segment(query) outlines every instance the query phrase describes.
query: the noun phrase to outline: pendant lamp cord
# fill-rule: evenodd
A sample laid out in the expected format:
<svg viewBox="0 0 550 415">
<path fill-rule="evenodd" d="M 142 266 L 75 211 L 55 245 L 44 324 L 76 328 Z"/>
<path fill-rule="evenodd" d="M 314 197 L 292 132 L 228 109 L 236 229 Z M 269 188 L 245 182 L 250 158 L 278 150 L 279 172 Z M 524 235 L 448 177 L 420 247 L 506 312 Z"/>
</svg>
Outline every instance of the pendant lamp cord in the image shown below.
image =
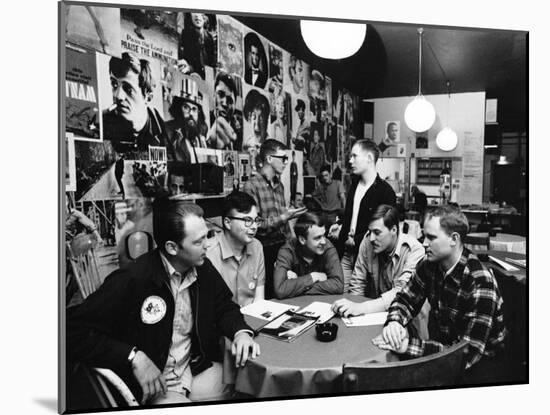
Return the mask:
<svg viewBox="0 0 550 415">
<path fill-rule="evenodd" d="M 418 95 L 421 95 L 421 78 L 422 58 L 422 38 L 423 28 L 419 28 L 418 30 L 419 38 L 419 84 Z"/>
</svg>

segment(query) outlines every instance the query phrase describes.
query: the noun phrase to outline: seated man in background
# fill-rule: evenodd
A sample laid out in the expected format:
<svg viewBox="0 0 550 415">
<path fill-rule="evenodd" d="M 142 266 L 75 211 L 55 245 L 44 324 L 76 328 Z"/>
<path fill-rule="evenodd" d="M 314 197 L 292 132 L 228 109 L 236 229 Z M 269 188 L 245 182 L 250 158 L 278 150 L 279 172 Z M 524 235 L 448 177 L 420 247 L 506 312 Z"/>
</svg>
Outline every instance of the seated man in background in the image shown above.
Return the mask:
<svg viewBox="0 0 550 415">
<path fill-rule="evenodd" d="M 313 213 L 307 212 L 298 218 L 294 227 L 296 238 L 285 243 L 279 251 L 274 271 L 274 286 L 275 296 L 280 299 L 294 297 L 307 294 L 311 295 L 322 294 L 343 294 L 343 273 L 336 249 L 325 237 L 325 229 L 319 217 Z"/>
<path fill-rule="evenodd" d="M 375 211 L 368 226 L 368 230 L 360 246 L 357 258 L 350 282 L 349 293 L 368 297 L 374 299 L 359 303 L 344 299 L 337 300 L 332 307 L 334 312 L 345 317 L 387 311 L 397 292 L 407 284 L 419 261 L 424 257 L 425 253 L 423 246 L 412 236 L 399 232 L 399 213 L 396 208 L 388 205 L 380 205 Z M 417 326 L 422 338 L 427 338 L 427 324 L 428 310 L 423 310 L 422 317 Z"/>
<path fill-rule="evenodd" d="M 192 401 L 228 399 L 227 387 L 222 383 L 222 354 L 219 346 L 220 334 L 232 339 L 231 349 L 238 365 L 244 365 L 247 359 L 259 354 L 259 346 L 252 340 L 253 332 L 244 321 L 237 304 L 231 301 L 232 294 L 218 272 L 206 257 L 207 229 L 201 208 L 194 204 L 159 198 L 153 203 L 153 235 L 158 248 L 139 257 L 133 262 L 109 275 L 101 287 L 80 305 L 68 310 L 67 325 L 67 343 L 68 361 L 74 363 L 80 362 L 113 370 L 121 377 L 142 404 L 182 403 Z"/>
<path fill-rule="evenodd" d="M 463 241 L 468 231 L 468 222 L 465 216 L 459 209 L 448 206 L 441 206 L 427 213 L 424 226 L 426 257 L 419 265 L 407 285 L 398 292 L 395 299 L 390 306 L 388 316 L 382 334 L 373 339 L 373 343 L 382 349 L 391 350 L 410 358 L 436 353 L 461 340 L 466 340 L 469 344 L 466 359 L 464 384 L 492 383 L 505 380 L 505 360 L 503 351 L 506 334 L 503 317 L 503 302 L 495 279 L 475 255 L 464 246 Z M 420 310 L 426 298 L 431 306 L 429 330 L 430 340 L 420 340 L 409 323 Z"/>
<path fill-rule="evenodd" d="M 233 293 L 233 301 L 243 307 L 255 301 L 264 299 L 265 279 L 265 272 L 263 248 L 261 244 L 255 237 L 261 219 L 258 215 L 258 211 L 255 200 L 249 194 L 239 191 L 235 191 L 226 197 L 223 203 L 222 212 L 223 233 L 219 236 L 217 240 L 207 251 L 207 256 Z"/>
</svg>

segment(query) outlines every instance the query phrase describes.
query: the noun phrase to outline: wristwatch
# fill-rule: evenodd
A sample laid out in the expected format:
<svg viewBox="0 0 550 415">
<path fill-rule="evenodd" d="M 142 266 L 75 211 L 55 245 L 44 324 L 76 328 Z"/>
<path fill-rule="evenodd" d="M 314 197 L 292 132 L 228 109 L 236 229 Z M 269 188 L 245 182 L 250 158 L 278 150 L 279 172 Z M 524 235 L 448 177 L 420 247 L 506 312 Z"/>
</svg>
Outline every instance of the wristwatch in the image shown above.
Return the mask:
<svg viewBox="0 0 550 415">
<path fill-rule="evenodd" d="M 127 360 L 130 365 L 132 364 L 132 362 L 136 355 L 138 351 L 137 347 L 133 347 L 131 351 L 128 356 Z"/>
</svg>

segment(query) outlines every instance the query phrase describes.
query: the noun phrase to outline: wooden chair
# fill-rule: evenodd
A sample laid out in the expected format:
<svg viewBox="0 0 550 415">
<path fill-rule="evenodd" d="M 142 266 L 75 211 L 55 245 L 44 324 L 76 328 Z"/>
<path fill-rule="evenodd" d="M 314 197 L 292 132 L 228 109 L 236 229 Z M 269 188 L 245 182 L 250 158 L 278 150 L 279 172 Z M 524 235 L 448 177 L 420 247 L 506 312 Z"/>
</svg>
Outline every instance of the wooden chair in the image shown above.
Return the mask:
<svg viewBox="0 0 550 415">
<path fill-rule="evenodd" d="M 490 236 L 477 236 L 467 235 L 464 240 L 464 245 L 469 249 L 473 251 L 488 251 L 490 248 Z"/>
<path fill-rule="evenodd" d="M 100 278 L 96 255 L 94 249 L 97 245 L 97 241 L 89 234 L 76 236 L 72 241 L 66 243 L 67 253 L 72 269 L 74 278 L 76 279 L 82 298 L 85 299 L 99 287 L 102 282 Z"/>
<path fill-rule="evenodd" d="M 525 282 L 520 281 L 514 277 L 509 275 L 505 275 L 498 267 L 491 267 L 491 271 L 496 279 L 499 290 L 503 299 L 503 306 L 504 322 L 508 331 L 505 343 L 506 347 L 508 380 L 515 382 L 527 382 L 527 311 L 527 288 Z"/>
<path fill-rule="evenodd" d="M 74 277 L 77 281 L 83 300 L 97 290 L 102 282 L 100 278 L 99 273 L 96 255 L 94 249 L 98 242 L 89 235 L 84 235 L 75 237 L 70 243 L 67 243 L 67 252 L 72 268 Z M 120 377 L 116 373 L 109 369 L 103 368 L 92 368 L 82 365 L 83 371 L 96 395 L 96 398 L 102 408 L 106 408 L 122 406 L 137 406 L 138 404 L 135 398 L 130 390 Z"/>
<path fill-rule="evenodd" d="M 438 353 L 412 360 L 384 363 L 351 363 L 343 365 L 343 392 L 352 392 L 381 391 L 399 390 L 413 388 L 420 388 L 450 386 L 455 385 L 460 381 L 464 367 L 464 355 L 468 343 L 464 340 Z"/>
</svg>

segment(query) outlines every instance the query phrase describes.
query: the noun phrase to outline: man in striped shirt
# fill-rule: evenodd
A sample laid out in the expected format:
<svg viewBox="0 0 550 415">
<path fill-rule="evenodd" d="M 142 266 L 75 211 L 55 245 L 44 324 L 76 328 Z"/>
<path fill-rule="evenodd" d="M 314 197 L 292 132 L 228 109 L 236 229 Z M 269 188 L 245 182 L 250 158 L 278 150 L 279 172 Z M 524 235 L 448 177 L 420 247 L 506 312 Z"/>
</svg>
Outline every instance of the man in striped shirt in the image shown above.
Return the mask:
<svg viewBox="0 0 550 415">
<path fill-rule="evenodd" d="M 284 187 L 280 178 L 288 162 L 285 145 L 275 139 L 268 139 L 261 144 L 259 158 L 262 165 L 259 173 L 246 182 L 243 190 L 254 198 L 257 204 L 260 216 L 263 220 L 257 231 L 256 238 L 262 243 L 264 252 L 266 277 L 265 286 L 265 299 L 273 298 L 273 270 L 279 249 L 287 239 L 291 237 L 288 221 L 303 214 L 307 210 L 305 207 L 299 208 L 287 208 L 284 196 Z"/>
<path fill-rule="evenodd" d="M 448 206 L 441 206 L 426 215 L 424 230 L 426 257 L 419 265 L 406 286 L 398 293 L 390 306 L 387 319 L 382 334 L 373 339 L 373 343 L 383 349 L 391 350 L 410 358 L 436 353 L 461 340 L 465 340 L 469 343 L 465 368 L 464 383 L 470 384 L 498 382 L 504 380 L 504 366 L 503 351 L 506 332 L 503 319 L 502 300 L 497 284 L 493 276 L 483 265 L 476 255 L 463 246 L 463 241 L 468 231 L 468 221 L 459 209 Z M 426 299 L 430 302 L 429 340 L 421 340 L 410 323 Z"/>
</svg>

